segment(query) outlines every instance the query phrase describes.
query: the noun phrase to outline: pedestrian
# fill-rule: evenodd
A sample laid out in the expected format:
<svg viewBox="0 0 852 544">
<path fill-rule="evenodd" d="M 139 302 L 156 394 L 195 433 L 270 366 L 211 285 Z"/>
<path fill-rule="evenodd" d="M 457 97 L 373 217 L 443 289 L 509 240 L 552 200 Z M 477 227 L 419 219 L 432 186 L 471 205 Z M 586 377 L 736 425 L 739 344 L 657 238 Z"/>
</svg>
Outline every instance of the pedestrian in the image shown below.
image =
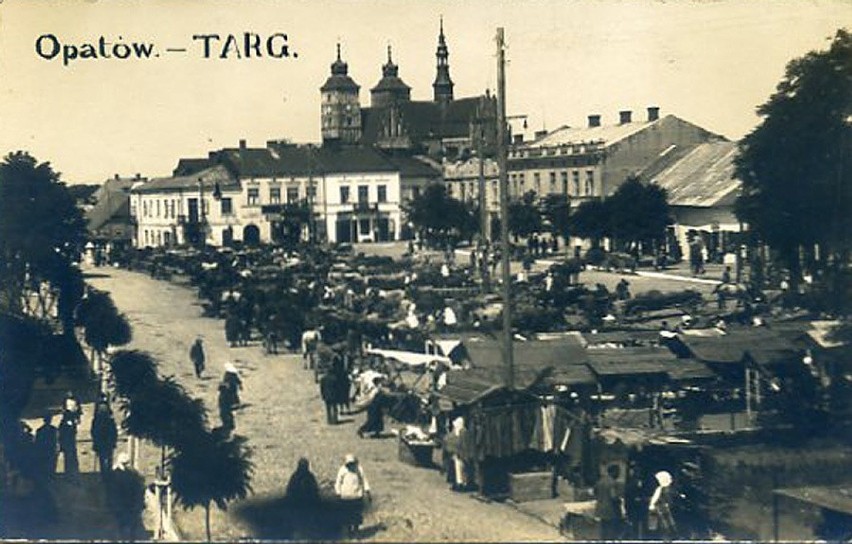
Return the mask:
<svg viewBox="0 0 852 544">
<path fill-rule="evenodd" d="M 649 508 L 648 527 L 652 534 L 661 539 L 669 540 L 675 537 L 676 533 L 676 527 L 672 513 L 672 477 L 670 473 L 666 471 L 660 471 L 655 474 L 655 478 L 658 484 L 649 501 Z"/>
<path fill-rule="evenodd" d="M 725 268 L 722 274 L 722 276 L 721 280 L 723 284 L 727 284 L 731 282 L 731 267 L 729 266 L 725 266 Z"/>
<path fill-rule="evenodd" d="M 645 491 L 646 487 L 644 475 L 635 460 L 629 461 L 625 488 L 625 502 L 626 516 L 630 530 L 630 534 L 626 535 L 629 539 L 640 539 L 644 538 L 646 534 L 648 507 L 648 496 Z"/>
<path fill-rule="evenodd" d="M 310 368 L 313 369 L 315 365 L 316 352 L 318 345 L 322 338 L 320 331 L 317 329 L 308 329 L 302 333 L 301 343 L 303 362 L 303 368 L 306 369 Z"/>
<path fill-rule="evenodd" d="M 72 411 L 64 411 L 58 428 L 59 448 L 63 455 L 64 469 L 65 474 L 75 474 L 79 473 L 79 465 L 76 440 L 77 432 L 77 426 L 79 422 L 79 416 L 74 415 L 78 412 Z"/>
<path fill-rule="evenodd" d="M 221 382 L 218 387 L 218 405 L 220 417 L 222 424 L 222 428 L 229 433 L 235 429 L 235 420 L 233 414 L 234 401 L 231 389 L 226 383 Z"/>
<path fill-rule="evenodd" d="M 117 457 L 115 464 L 108 480 L 107 491 L 107 496 L 118 526 L 119 539 L 128 541 L 137 540 L 142 526 L 142 514 L 145 504 L 144 496 L 145 490 L 144 478 L 130 466 L 130 460 L 127 452 L 121 452 Z"/>
<path fill-rule="evenodd" d="M 75 426 L 79 424 L 83 413 L 82 408 L 78 400 L 72 391 L 68 390 L 63 401 L 63 408 L 62 417 L 73 422 Z"/>
<path fill-rule="evenodd" d="M 224 364 L 225 371 L 222 380 L 225 385 L 230 389 L 231 397 L 233 400 L 233 406 L 234 410 L 240 406 L 240 400 L 239 393 L 242 388 L 242 381 L 239 375 L 239 370 L 231 363 L 229 362 Z"/>
<path fill-rule="evenodd" d="M 339 389 L 337 381 L 338 374 L 332 371 L 325 373 L 320 380 L 320 393 L 326 409 L 327 424 L 338 424 L 338 418 Z"/>
<path fill-rule="evenodd" d="M 198 337 L 190 349 L 189 355 L 194 367 L 197 378 L 201 378 L 205 367 L 205 354 L 204 352 L 202 338 Z"/>
<path fill-rule="evenodd" d="M 108 404 L 100 402 L 97 406 L 91 427 L 91 434 L 94 452 L 97 456 L 99 463 L 99 470 L 103 476 L 107 475 L 111 469 L 113 464 L 113 455 L 117 442 L 118 437 L 117 428 L 112 413 Z"/>
<path fill-rule="evenodd" d="M 38 467 L 38 474 L 40 478 L 47 479 L 51 478 L 55 474 L 57 458 L 58 436 L 58 429 L 52 424 L 53 416 L 48 412 L 43 417 L 43 425 L 36 430 L 35 435 L 34 444 Z"/>
<path fill-rule="evenodd" d="M 716 291 L 717 302 L 717 306 L 719 310 L 726 310 L 726 297 L 724 292 L 721 288 Z"/>
<path fill-rule="evenodd" d="M 365 500 L 369 501 L 371 497 L 370 485 L 355 455 L 350 453 L 345 456 L 343 465 L 339 470 L 335 482 L 334 490 L 340 501 L 343 525 L 346 531 L 346 536 L 353 536 L 363 522 L 363 513 L 365 505 Z"/>
<path fill-rule="evenodd" d="M 361 425 L 357 431 L 358 436 L 363 438 L 365 433 L 370 433 L 372 438 L 378 438 L 384 430 L 384 405 L 386 401 L 386 395 L 383 390 L 382 383 L 383 377 L 375 377 L 373 380 L 373 389 L 371 393 L 372 398 L 368 402 L 366 406 L 367 417 L 363 425 Z"/>
<path fill-rule="evenodd" d="M 595 513 L 601 524 L 601 540 L 614 540 L 623 537 L 624 521 L 626 512 L 624 498 L 624 485 L 619 481 L 620 473 L 620 467 L 616 464 L 610 464 L 595 486 L 595 492 L 596 506 Z"/>
</svg>

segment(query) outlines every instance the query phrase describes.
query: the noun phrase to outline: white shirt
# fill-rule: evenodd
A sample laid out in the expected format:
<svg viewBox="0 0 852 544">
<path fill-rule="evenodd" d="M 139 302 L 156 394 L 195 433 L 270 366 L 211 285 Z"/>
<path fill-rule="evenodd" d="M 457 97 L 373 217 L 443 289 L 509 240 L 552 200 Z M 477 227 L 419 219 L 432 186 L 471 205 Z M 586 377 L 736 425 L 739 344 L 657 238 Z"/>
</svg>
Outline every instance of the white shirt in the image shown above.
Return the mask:
<svg viewBox="0 0 852 544">
<path fill-rule="evenodd" d="M 343 499 L 358 499 L 363 498 L 364 494 L 370 491 L 369 484 L 359 464 L 354 472 L 350 470 L 344 465 L 339 469 L 335 483 L 335 491 L 338 496 Z"/>
</svg>

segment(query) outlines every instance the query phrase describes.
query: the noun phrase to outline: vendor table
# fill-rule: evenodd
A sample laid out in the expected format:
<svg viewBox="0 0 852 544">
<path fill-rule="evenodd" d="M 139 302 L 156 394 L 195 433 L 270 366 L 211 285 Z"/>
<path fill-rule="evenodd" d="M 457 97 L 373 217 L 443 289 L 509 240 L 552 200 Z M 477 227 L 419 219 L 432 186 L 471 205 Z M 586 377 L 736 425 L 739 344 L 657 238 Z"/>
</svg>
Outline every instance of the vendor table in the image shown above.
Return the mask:
<svg viewBox="0 0 852 544">
<path fill-rule="evenodd" d="M 404 437 L 400 436 L 399 440 L 398 453 L 399 460 L 406 463 L 414 466 L 429 467 L 433 467 L 433 451 L 436 445 L 433 441 L 407 441 Z"/>
</svg>

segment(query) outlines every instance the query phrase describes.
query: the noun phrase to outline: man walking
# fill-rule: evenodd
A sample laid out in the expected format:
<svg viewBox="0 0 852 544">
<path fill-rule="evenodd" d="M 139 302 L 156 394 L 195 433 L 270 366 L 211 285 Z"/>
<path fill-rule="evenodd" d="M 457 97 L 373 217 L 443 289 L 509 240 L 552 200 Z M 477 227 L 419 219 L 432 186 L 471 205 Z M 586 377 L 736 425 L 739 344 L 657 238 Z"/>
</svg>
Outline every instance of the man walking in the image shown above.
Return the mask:
<svg viewBox="0 0 852 544">
<path fill-rule="evenodd" d="M 601 524 L 601 540 L 615 540 L 623 536 L 625 510 L 624 497 L 624 487 L 619 480 L 620 468 L 618 464 L 610 464 L 595 486 L 596 514 Z"/>
<path fill-rule="evenodd" d="M 53 414 L 46 413 L 43 418 L 43 425 L 36 430 L 34 442 L 37 459 L 39 478 L 48 479 L 52 477 L 56 469 L 58 437 L 58 429 L 52 425 Z"/>
<path fill-rule="evenodd" d="M 116 424 L 113 418 L 112 413 L 108 404 L 102 402 L 98 404 L 92 423 L 91 432 L 93 448 L 98 458 L 99 464 L 99 469 L 103 477 L 107 476 L 112 468 L 113 462 L 113 455 L 117 442 L 118 436 Z"/>
<path fill-rule="evenodd" d="M 202 340 L 199 336 L 195 341 L 190 350 L 190 358 L 194 366 L 195 373 L 198 378 L 201 378 L 203 372 L 205 367 L 205 356 L 203 348 Z"/>
</svg>

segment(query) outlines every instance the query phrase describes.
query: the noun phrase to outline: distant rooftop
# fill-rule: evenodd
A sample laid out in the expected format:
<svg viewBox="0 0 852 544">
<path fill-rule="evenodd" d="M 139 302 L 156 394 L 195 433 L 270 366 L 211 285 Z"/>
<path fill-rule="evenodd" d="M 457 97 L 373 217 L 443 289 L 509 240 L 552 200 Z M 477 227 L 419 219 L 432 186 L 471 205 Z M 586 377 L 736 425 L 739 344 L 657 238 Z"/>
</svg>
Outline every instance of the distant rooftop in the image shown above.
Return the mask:
<svg viewBox="0 0 852 544">
<path fill-rule="evenodd" d="M 737 153 L 737 142 L 717 141 L 697 145 L 658 173 L 642 178 L 667 190 L 669 205 L 706 207 L 733 202 L 741 186 L 741 181 L 734 177 L 734 159 Z"/>
</svg>

